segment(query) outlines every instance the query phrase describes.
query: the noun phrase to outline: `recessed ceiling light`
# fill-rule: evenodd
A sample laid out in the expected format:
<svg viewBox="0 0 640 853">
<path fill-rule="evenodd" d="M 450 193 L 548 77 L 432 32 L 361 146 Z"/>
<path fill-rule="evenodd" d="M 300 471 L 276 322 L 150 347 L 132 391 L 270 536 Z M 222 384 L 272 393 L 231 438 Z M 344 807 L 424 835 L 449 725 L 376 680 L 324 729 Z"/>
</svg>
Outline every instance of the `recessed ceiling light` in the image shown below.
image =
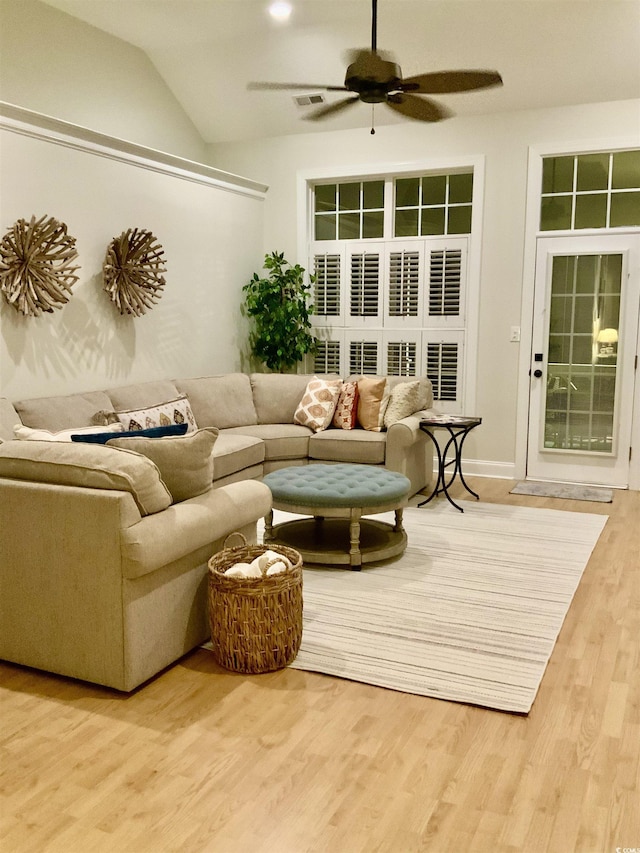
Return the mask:
<svg viewBox="0 0 640 853">
<path fill-rule="evenodd" d="M 289 20 L 292 10 L 292 4 L 283 0 L 277 0 L 269 5 L 269 13 L 274 20 L 283 21 Z"/>
</svg>

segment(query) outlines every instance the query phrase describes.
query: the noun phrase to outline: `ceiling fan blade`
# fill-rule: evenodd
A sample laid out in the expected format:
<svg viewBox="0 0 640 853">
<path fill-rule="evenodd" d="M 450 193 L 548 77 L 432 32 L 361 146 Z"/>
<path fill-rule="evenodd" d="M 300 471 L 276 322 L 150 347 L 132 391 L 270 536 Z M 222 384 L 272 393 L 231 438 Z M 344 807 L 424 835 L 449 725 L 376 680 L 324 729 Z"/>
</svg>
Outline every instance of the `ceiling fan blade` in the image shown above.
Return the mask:
<svg viewBox="0 0 640 853">
<path fill-rule="evenodd" d="M 338 101 L 320 108 L 308 113 L 303 117 L 307 120 L 319 120 L 336 114 L 358 102 L 359 98 L 355 96 Z"/>
<path fill-rule="evenodd" d="M 400 87 L 403 91 L 421 94 L 438 94 L 462 92 L 502 85 L 501 75 L 497 71 L 485 70 L 454 70 L 448 71 L 429 73 L 404 78 Z"/>
<path fill-rule="evenodd" d="M 313 90 L 336 91 L 349 91 L 343 86 L 329 86 L 322 84 L 315 84 L 283 83 L 261 82 L 251 82 L 247 84 L 247 90 Z"/>
<path fill-rule="evenodd" d="M 407 117 L 421 121 L 436 122 L 447 118 L 453 115 L 451 111 L 430 99 L 412 95 L 402 94 L 389 96 L 386 102 L 389 107 Z"/>
</svg>

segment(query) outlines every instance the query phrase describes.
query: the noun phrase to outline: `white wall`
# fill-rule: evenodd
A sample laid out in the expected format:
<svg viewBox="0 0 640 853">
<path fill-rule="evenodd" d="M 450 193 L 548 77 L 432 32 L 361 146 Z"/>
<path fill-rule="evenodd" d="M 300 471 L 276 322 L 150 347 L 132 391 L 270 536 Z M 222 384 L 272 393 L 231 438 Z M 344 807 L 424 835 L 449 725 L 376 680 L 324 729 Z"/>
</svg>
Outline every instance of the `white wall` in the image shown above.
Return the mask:
<svg viewBox="0 0 640 853">
<path fill-rule="evenodd" d="M 486 164 L 483 237 L 482 241 L 479 345 L 477 353 L 468 354 L 477 360 L 477 412 L 483 419 L 483 425 L 469 436 L 465 452 L 479 473 L 513 475 L 516 456 L 516 413 L 519 383 L 528 383 L 528 373 L 519 368 L 519 344 L 509 342 L 510 327 L 521 323 L 523 289 L 523 265 L 528 151 L 531 145 L 571 142 L 577 150 L 598 147 L 603 141 L 614 146 L 616 138 L 637 138 L 640 146 L 640 101 L 626 101 L 610 103 L 452 119 L 433 126 L 411 122 L 378 129 L 373 137 L 365 125 L 359 130 L 315 133 L 268 139 L 255 143 L 232 143 L 209 146 L 209 162 L 216 167 L 251 175 L 271 186 L 265 207 L 264 251 L 283 250 L 293 261 L 297 256 L 297 231 L 300 212 L 297 208 L 296 185 L 298 171 L 353 167 L 354 173 L 365 172 L 368 165 L 384 167 L 464 155 L 484 155 Z M 305 258 L 296 258 L 304 266 Z"/>
<path fill-rule="evenodd" d="M 198 161 L 204 158 L 204 144 L 195 127 L 166 85 L 145 53 L 137 48 L 73 17 L 35 0 L 0 0 L 0 100 L 163 151 Z M 126 3 L 121 0 L 122 14 L 126 15 Z"/>
<path fill-rule="evenodd" d="M 240 351 L 246 342 L 246 325 L 240 314 L 241 287 L 262 263 L 263 193 L 220 185 L 199 174 L 177 173 L 161 165 L 125 157 L 57 135 L 52 142 L 36 128 L 13 127 L 5 121 L 0 133 L 0 170 L 2 235 L 16 219 L 50 215 L 64 222 L 76 242 L 80 276 L 69 302 L 52 314 L 25 318 L 2 298 L 0 306 L 0 396 L 16 399 L 93 390 L 157 378 L 198 376 L 241 369 Z M 161 300 L 142 317 L 121 316 L 102 288 L 101 268 L 110 240 L 131 227 L 150 229 L 164 248 L 167 266 L 166 283 Z"/>
</svg>

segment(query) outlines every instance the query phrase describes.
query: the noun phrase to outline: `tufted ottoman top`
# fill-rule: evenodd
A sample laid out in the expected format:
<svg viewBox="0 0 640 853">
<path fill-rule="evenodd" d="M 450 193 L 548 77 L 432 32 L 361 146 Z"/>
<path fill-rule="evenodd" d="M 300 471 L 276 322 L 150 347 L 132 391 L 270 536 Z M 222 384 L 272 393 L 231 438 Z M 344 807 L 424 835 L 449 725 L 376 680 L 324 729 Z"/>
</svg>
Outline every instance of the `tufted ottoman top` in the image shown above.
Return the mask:
<svg viewBox="0 0 640 853">
<path fill-rule="evenodd" d="M 402 474 L 369 465 L 344 463 L 327 465 L 319 464 L 283 468 L 266 475 L 263 479 L 272 491 L 273 499 L 279 502 L 314 507 L 320 506 L 333 507 L 368 507 L 387 504 L 407 496 L 410 489 L 410 480 Z"/>
</svg>

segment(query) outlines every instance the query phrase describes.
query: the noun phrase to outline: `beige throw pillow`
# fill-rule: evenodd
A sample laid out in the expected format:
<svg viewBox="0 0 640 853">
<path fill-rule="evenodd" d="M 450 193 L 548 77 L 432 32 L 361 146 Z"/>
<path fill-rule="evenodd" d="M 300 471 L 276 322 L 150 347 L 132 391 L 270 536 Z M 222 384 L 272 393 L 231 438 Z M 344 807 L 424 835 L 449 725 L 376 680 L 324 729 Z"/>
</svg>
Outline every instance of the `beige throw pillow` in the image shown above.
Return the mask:
<svg viewBox="0 0 640 853">
<path fill-rule="evenodd" d="M 391 391 L 389 402 L 384 417 L 384 424 L 387 429 L 395 423 L 424 408 L 427 402 L 426 385 L 420 380 L 399 383 Z"/>
<path fill-rule="evenodd" d="M 167 487 L 175 503 L 180 502 L 204 493 L 212 489 L 213 473 L 213 448 L 218 435 L 218 428 L 205 428 L 177 437 L 146 438 L 134 436 L 110 439 L 106 444 L 110 447 L 132 450 L 149 458 L 159 469 L 162 480 Z"/>
<path fill-rule="evenodd" d="M 108 432 L 118 433 L 123 431 L 122 424 L 118 423 L 107 426 L 101 426 L 85 427 L 70 429 L 54 432 L 43 429 L 36 429 L 27 427 L 19 424 L 14 426 L 14 435 L 17 440 L 30 440 L 60 442 L 63 441 L 68 442 L 72 441 L 71 435 L 78 435 L 97 434 Z"/>
<path fill-rule="evenodd" d="M 358 381 L 358 421 L 361 427 L 366 430 L 380 432 L 384 427 L 384 416 L 389 400 L 389 387 L 385 377 L 364 377 Z"/>
<path fill-rule="evenodd" d="M 325 430 L 331 423 L 342 385 L 342 380 L 325 380 L 314 376 L 309 382 L 302 398 L 294 415 L 294 423 L 309 427 L 315 432 Z"/>
</svg>

